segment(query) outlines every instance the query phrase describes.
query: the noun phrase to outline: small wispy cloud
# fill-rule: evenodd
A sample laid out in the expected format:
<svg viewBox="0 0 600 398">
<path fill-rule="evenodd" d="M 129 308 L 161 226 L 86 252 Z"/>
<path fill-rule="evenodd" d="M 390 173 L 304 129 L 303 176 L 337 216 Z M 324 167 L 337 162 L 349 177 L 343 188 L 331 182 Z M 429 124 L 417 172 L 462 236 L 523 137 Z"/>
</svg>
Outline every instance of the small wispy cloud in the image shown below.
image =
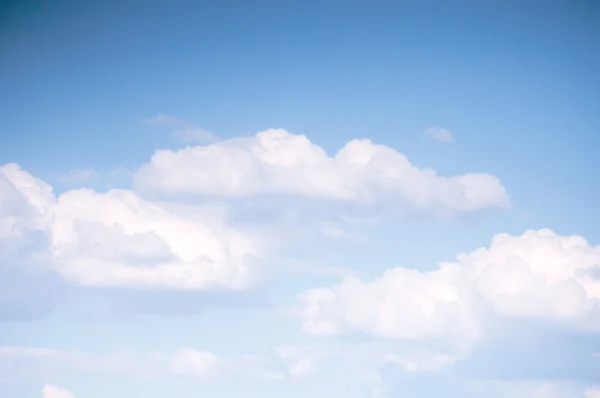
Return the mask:
<svg viewBox="0 0 600 398">
<path fill-rule="evenodd" d="M 428 127 L 425 132 L 426 136 L 435 141 L 442 143 L 449 143 L 453 142 L 453 135 L 451 131 L 447 129 L 439 127 Z"/>
<path fill-rule="evenodd" d="M 64 184 L 75 184 L 87 182 L 93 182 L 98 179 L 98 175 L 93 169 L 87 168 L 81 169 L 73 169 L 66 172 L 62 174 L 58 177 L 58 181 Z"/>
<path fill-rule="evenodd" d="M 190 123 L 184 121 L 176 116 L 160 113 L 146 121 L 149 125 L 156 126 L 171 127 L 171 136 L 178 140 L 186 142 L 208 142 L 216 140 L 217 138 L 215 134 L 209 131 Z"/>
<path fill-rule="evenodd" d="M 146 120 L 147 124 L 158 126 L 182 126 L 186 124 L 182 120 L 175 116 L 159 113 L 153 117 Z"/>
<path fill-rule="evenodd" d="M 177 139 L 188 142 L 206 142 L 213 141 L 217 138 L 212 132 L 205 130 L 201 128 L 186 128 L 182 129 L 171 131 L 172 136 Z"/>
</svg>

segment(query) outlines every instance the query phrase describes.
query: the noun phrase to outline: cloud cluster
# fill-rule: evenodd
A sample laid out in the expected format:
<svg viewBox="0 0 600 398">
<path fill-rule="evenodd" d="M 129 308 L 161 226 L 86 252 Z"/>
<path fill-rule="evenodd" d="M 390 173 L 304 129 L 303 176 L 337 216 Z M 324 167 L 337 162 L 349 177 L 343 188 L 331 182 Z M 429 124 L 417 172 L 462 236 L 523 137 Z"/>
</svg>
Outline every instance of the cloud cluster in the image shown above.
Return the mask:
<svg viewBox="0 0 600 398">
<path fill-rule="evenodd" d="M 302 197 L 346 201 L 367 206 L 390 206 L 408 211 L 444 215 L 508 206 L 509 200 L 504 187 L 496 177 L 486 174 L 468 174 L 450 177 L 439 177 L 433 170 L 416 168 L 401 154 L 391 148 L 374 144 L 367 140 L 355 140 L 348 143 L 333 158 L 303 136 L 291 134 L 283 130 L 266 130 L 253 137 L 232 139 L 205 146 L 188 147 L 178 151 L 158 150 L 148 164 L 141 167 L 135 177 L 135 190 L 111 190 L 102 193 L 89 189 L 72 189 L 56 197 L 51 186 L 13 164 L 0 166 L 0 238 L 2 250 L 8 250 L 1 261 L 22 264 L 26 259 L 16 256 L 19 247 L 36 239 L 41 240 L 37 251 L 30 246 L 20 252 L 46 271 L 56 272 L 67 284 L 135 288 L 143 287 L 188 290 L 220 288 L 245 289 L 255 282 L 266 247 L 257 234 L 232 225 L 225 206 L 178 202 L 177 195 L 232 197 L 262 194 L 288 194 Z M 179 119 L 159 114 L 153 124 L 183 125 Z M 152 201 L 145 197 L 150 192 L 172 200 Z"/>
<path fill-rule="evenodd" d="M 137 299 L 139 308 L 154 307 L 183 297 L 193 301 L 205 294 L 227 302 L 219 294 L 241 294 L 239 300 L 259 281 L 266 262 L 273 259 L 273 249 L 283 238 L 262 233 L 263 224 L 280 222 L 255 214 L 256 222 L 240 222 L 232 217 L 233 209 L 251 210 L 254 197 L 293 207 L 299 203 L 323 207 L 325 212 L 378 212 L 445 217 L 511 206 L 507 191 L 497 177 L 483 172 L 441 177 L 434 170 L 417 168 L 397 150 L 365 140 L 351 140 L 332 156 L 302 135 L 271 129 L 252 136 L 174 150 L 160 150 L 135 173 L 133 188 L 100 192 L 89 189 L 72 189 L 55 196 L 53 187 L 14 164 L 0 166 L 0 318 L 35 317 L 51 308 L 57 295 L 38 286 L 54 286 L 55 291 L 67 285 L 112 290 L 125 302 Z M 382 339 L 361 344 L 328 343 L 311 346 L 286 346 L 224 358 L 212 352 L 187 347 L 173 353 L 151 353 L 141 356 L 125 352 L 98 358 L 81 353 L 29 348 L 0 347 L 0 365 L 3 375 L 16 374 L 25 377 L 56 374 L 58 368 L 74 373 L 124 373 L 138 375 L 167 375 L 198 380 L 266 380 L 290 382 L 317 377 L 321 369 L 344 369 L 345 380 L 368 380 L 370 394 L 383 397 L 388 390 L 380 372 L 390 368 L 409 375 L 436 371 L 463 360 L 477 342 L 486 341 L 498 319 L 535 320 L 586 332 L 600 332 L 600 249 L 579 236 L 563 236 L 544 228 L 517 236 L 498 233 L 487 247 L 464 253 L 428 272 L 406 267 L 396 267 L 369 281 L 350 275 L 334 286 L 307 290 L 298 295 L 303 331 L 315 337 L 359 333 Z M 564 397 L 563 389 L 550 384 L 524 390 L 530 397 Z M 151 122 L 185 131 L 189 126 L 173 116 L 159 115 Z M 70 392 L 47 384 L 43 393 L 45 398 L 74 398 Z M 343 236 L 345 226 L 318 221 L 330 236 Z M 584 398 L 597 398 L 599 390 L 589 387 Z"/>
<path fill-rule="evenodd" d="M 542 320 L 563 324 L 580 329 L 600 331 L 600 246 L 592 246 L 584 238 L 577 236 L 561 236 L 547 229 L 536 231 L 531 230 L 518 237 L 500 233 L 494 237 L 489 247 L 458 255 L 455 262 L 442 263 L 436 270 L 422 272 L 401 267 L 388 270 L 380 277 L 370 281 L 364 281 L 352 276 L 332 288 L 311 289 L 300 294 L 299 299 L 303 306 L 303 330 L 314 335 L 334 335 L 354 330 L 377 336 L 414 340 L 439 339 L 461 341 L 476 341 L 485 335 L 486 329 L 486 317 L 491 315 Z"/>
</svg>

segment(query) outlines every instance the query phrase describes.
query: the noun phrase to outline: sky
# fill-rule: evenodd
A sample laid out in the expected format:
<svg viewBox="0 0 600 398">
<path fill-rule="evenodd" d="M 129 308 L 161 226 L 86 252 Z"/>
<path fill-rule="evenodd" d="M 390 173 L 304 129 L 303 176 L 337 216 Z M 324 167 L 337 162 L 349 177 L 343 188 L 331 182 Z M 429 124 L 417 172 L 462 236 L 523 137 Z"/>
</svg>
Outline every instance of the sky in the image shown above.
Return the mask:
<svg viewBox="0 0 600 398">
<path fill-rule="evenodd" d="M 12 1 L 0 5 L 0 248 L 0 396 L 12 398 L 246 397 L 409 398 L 600 398 L 600 161 L 596 155 L 600 140 L 600 5 L 594 1 L 395 1 L 391 0 L 217 1 Z"/>
</svg>

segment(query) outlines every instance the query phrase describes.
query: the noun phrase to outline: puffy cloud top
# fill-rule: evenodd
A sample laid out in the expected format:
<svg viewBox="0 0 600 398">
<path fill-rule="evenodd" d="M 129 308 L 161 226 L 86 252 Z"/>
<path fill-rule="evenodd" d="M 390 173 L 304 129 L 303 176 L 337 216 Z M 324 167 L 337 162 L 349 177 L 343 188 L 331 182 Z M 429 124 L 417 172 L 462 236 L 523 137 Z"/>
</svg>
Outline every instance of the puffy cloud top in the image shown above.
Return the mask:
<svg viewBox="0 0 600 398">
<path fill-rule="evenodd" d="M 460 254 L 455 262 L 440 264 L 438 269 L 426 272 L 401 268 L 390 269 L 373 281 L 363 281 L 355 277 L 347 278 L 340 284 L 331 288 L 312 289 L 302 293 L 299 298 L 303 305 L 304 330 L 311 334 L 321 335 L 336 334 L 351 330 L 357 330 L 380 336 L 408 339 L 451 338 L 476 340 L 481 337 L 484 331 L 482 315 L 489 310 L 502 316 L 541 319 L 565 323 L 587 329 L 600 330 L 600 246 L 592 246 L 584 238 L 577 236 L 561 236 L 547 229 L 527 232 L 520 236 L 495 235 L 490 246 L 470 253 Z"/>
<path fill-rule="evenodd" d="M 11 242 L 7 247 L 15 248 L 31 238 L 32 231 L 41 233 L 48 237 L 50 264 L 66 281 L 77 284 L 99 286 L 156 287 L 181 289 L 226 288 L 241 289 L 252 283 L 254 275 L 251 259 L 260 255 L 255 239 L 226 225 L 225 216 L 199 207 L 189 208 L 149 203 L 129 190 L 112 190 L 105 193 L 98 193 L 92 190 L 70 190 L 56 198 L 49 185 L 24 171 L 19 166 L 11 164 L 0 168 L 0 241 Z M 22 262 L 15 258 L 11 260 L 6 253 L 1 262 Z"/>
<path fill-rule="evenodd" d="M 254 137 L 230 139 L 205 146 L 195 146 L 177 150 L 162 150 L 156 151 L 149 164 L 144 165 L 135 176 L 135 188 L 142 192 L 176 196 L 212 195 L 235 197 L 263 194 L 291 194 L 305 197 L 355 202 L 362 205 L 385 205 L 408 211 L 425 212 L 448 215 L 456 213 L 477 211 L 488 208 L 504 208 L 511 205 L 505 188 L 495 176 L 483 173 L 472 173 L 449 177 L 438 176 L 432 169 L 420 169 L 412 165 L 404 155 L 389 147 L 374 144 L 368 139 L 351 140 L 332 158 L 319 146 L 309 141 L 307 137 L 293 134 L 281 129 L 271 129 L 258 133 Z"/>
</svg>

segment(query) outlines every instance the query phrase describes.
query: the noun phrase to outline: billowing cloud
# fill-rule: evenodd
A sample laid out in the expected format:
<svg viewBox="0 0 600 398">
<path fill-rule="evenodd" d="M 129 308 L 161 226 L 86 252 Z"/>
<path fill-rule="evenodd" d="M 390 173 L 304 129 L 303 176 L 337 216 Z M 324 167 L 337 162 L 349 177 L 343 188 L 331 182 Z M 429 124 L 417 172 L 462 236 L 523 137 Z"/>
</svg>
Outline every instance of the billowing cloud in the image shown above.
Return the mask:
<svg viewBox="0 0 600 398">
<path fill-rule="evenodd" d="M 75 398 L 75 397 L 72 393 L 67 390 L 53 385 L 49 384 L 45 385 L 42 392 L 43 396 L 43 398 Z"/>
<path fill-rule="evenodd" d="M 600 331 L 600 246 L 592 246 L 584 238 L 577 236 L 560 236 L 550 230 L 544 229 L 537 231 L 530 230 L 519 236 L 499 234 L 494 237 L 489 247 L 458 255 L 455 262 L 443 263 L 435 270 L 424 272 L 403 268 L 388 269 L 382 276 L 371 281 L 363 281 L 355 277 L 348 277 L 340 284 L 331 288 L 311 289 L 300 294 L 299 298 L 303 305 L 303 330 L 313 335 L 330 335 L 355 330 L 378 336 L 415 340 L 434 339 L 478 340 L 485 332 L 485 315 L 543 320 L 560 323 L 583 330 Z"/>
<path fill-rule="evenodd" d="M 420 212 L 444 215 L 476 211 L 491 208 L 504 208 L 511 205 L 505 188 L 495 176 L 483 173 L 471 173 L 449 177 L 439 176 L 434 170 L 418 168 L 412 165 L 404 155 L 389 147 L 374 144 L 367 139 L 350 141 L 332 157 L 304 136 L 292 134 L 280 129 L 272 129 L 258 133 L 254 137 L 230 139 L 205 146 L 196 146 L 175 150 L 157 150 L 148 164 L 142 166 L 134 178 L 135 189 L 140 192 L 158 194 L 169 197 L 202 195 L 232 197 L 267 194 L 279 194 L 296 195 L 307 198 L 335 200 L 370 206 L 381 206 L 407 212 Z"/>
<path fill-rule="evenodd" d="M 0 213 L 0 239 L 7 239 L 21 237 L 27 232 L 33 230 L 46 230 L 52 217 L 51 206 L 54 200 L 53 189 L 50 185 L 24 171 L 17 164 L 8 164 L 0 167 Z"/>
<path fill-rule="evenodd" d="M 226 226 L 224 220 L 210 216 L 197 209 L 185 211 L 146 202 L 131 191 L 115 190 L 102 194 L 87 190 L 78 190 L 65 193 L 58 199 L 52 233 L 53 237 L 53 255 L 58 272 L 68 281 L 79 284 L 97 286 L 147 286 L 186 289 L 198 289 L 215 287 L 244 288 L 252 282 L 252 271 L 248 259 L 259 254 L 252 238 Z"/>
<path fill-rule="evenodd" d="M 64 284 L 61 279 L 51 268 L 52 260 L 50 254 L 51 241 L 47 233 L 51 224 L 52 216 L 49 204 L 53 201 L 52 187 L 23 171 L 16 165 L 10 164 L 0 167 L 0 319 L 32 319 L 50 311 L 62 295 Z"/>
<path fill-rule="evenodd" d="M 227 225 L 226 214 L 214 208 L 172 206 L 147 202 L 129 190 L 112 190 L 105 193 L 98 193 L 92 190 L 70 190 L 55 198 L 49 185 L 25 172 L 16 165 L 8 165 L 0 168 L 0 197 L 1 205 L 0 232 L 1 250 L 6 251 L 0 262 L 4 271 L 10 266 L 20 272 L 24 269 L 24 255 L 33 263 L 44 262 L 44 270 L 52 269 L 69 283 L 91 286 L 151 287 L 177 289 L 195 289 L 220 288 L 243 289 L 251 284 L 255 275 L 252 258 L 259 256 L 260 252 L 254 238 Z M 18 247 L 32 240 L 32 236 L 44 238 L 46 245 L 36 254 L 29 245 L 19 252 Z"/>
<path fill-rule="evenodd" d="M 154 202 L 131 190 L 115 189 L 101 193 L 88 189 L 74 189 L 55 196 L 51 186 L 23 170 L 16 164 L 0 166 L 0 238 L 4 255 L 2 272 L 8 272 L 7 262 L 20 272 L 27 268 L 22 264 L 34 264 L 44 273 L 57 274 L 70 284 L 89 286 L 128 288 L 137 287 L 188 290 L 220 288 L 244 290 L 254 283 L 259 273 L 258 260 L 264 256 L 264 244 L 255 232 L 232 227 L 226 207 L 196 203 L 187 205 L 177 201 Z M 183 194 L 198 195 L 240 196 L 260 194 L 287 194 L 308 198 L 337 200 L 370 206 L 387 206 L 446 215 L 510 205 L 504 188 L 496 177 L 485 174 L 468 174 L 451 177 L 439 177 L 434 171 L 413 167 L 403 155 L 388 147 L 373 144 L 367 140 L 355 140 L 348 143 L 333 158 L 303 136 L 288 133 L 283 130 L 268 130 L 249 138 L 239 138 L 204 146 L 188 147 L 179 151 L 157 151 L 149 163 L 141 168 L 135 178 L 139 192 L 159 191 L 166 196 Z M 151 123 L 172 126 L 186 124 L 177 118 L 159 114 Z M 39 240 L 36 251 L 30 244 Z"/>
</svg>

